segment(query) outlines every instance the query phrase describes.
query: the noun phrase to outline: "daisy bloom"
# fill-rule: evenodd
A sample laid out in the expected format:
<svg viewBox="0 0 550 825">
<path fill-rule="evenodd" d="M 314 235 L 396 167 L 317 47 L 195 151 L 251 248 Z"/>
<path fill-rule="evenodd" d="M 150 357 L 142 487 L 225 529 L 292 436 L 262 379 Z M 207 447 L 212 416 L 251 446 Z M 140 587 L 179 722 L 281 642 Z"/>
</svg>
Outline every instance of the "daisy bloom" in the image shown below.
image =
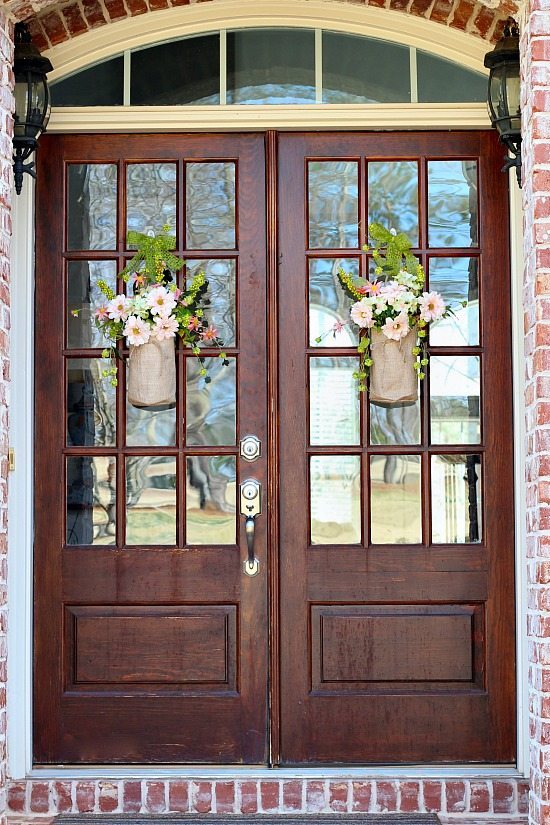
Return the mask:
<svg viewBox="0 0 550 825">
<path fill-rule="evenodd" d="M 446 308 L 444 300 L 440 294 L 436 292 L 424 292 L 419 300 L 420 314 L 420 319 L 429 322 L 440 319 L 444 313 Z"/>
<path fill-rule="evenodd" d="M 200 326 L 200 321 L 196 316 L 192 316 L 189 321 L 187 325 L 187 329 L 190 331 L 198 331 L 198 330 Z"/>
<path fill-rule="evenodd" d="M 96 318 L 100 321 L 105 321 L 109 317 L 108 314 L 108 307 L 107 305 L 103 305 L 98 308 L 95 311 Z"/>
<path fill-rule="evenodd" d="M 178 329 L 178 323 L 176 318 L 172 315 L 168 316 L 158 315 L 155 319 L 155 325 L 153 329 L 153 335 L 159 340 L 163 340 L 174 337 Z"/>
<path fill-rule="evenodd" d="M 361 328 L 371 328 L 374 322 L 373 317 L 372 304 L 366 299 L 362 299 L 353 305 L 350 311 L 351 319 Z"/>
<path fill-rule="evenodd" d="M 125 320 L 128 312 L 128 298 L 122 294 L 116 296 L 107 304 L 107 311 L 108 317 L 116 321 Z"/>
<path fill-rule="evenodd" d="M 376 295 L 380 293 L 382 285 L 380 281 L 375 281 L 370 284 L 370 294 L 372 295 Z"/>
<path fill-rule="evenodd" d="M 403 312 L 394 318 L 387 318 L 382 329 L 382 331 L 387 338 L 398 341 L 405 337 L 409 331 L 408 316 Z"/>
<path fill-rule="evenodd" d="M 127 320 L 123 332 L 127 339 L 130 345 L 138 346 L 147 343 L 149 340 L 151 332 L 150 326 L 142 319 L 136 316 L 130 316 Z"/>
<path fill-rule="evenodd" d="M 169 315 L 176 304 L 176 300 L 173 294 L 165 289 L 166 288 L 162 286 L 152 288 L 147 295 L 147 301 L 153 315 Z"/>
<path fill-rule="evenodd" d="M 205 341 L 211 341 L 217 338 L 217 328 L 210 326 L 201 333 L 201 338 Z"/>
</svg>

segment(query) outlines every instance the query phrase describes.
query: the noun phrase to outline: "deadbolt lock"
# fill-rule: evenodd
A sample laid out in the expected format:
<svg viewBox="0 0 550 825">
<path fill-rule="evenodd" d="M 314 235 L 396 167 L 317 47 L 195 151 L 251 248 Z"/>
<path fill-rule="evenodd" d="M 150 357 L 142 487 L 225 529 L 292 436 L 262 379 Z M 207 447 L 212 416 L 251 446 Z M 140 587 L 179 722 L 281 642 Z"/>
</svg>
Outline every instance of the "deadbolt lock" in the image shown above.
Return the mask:
<svg viewBox="0 0 550 825">
<path fill-rule="evenodd" d="M 257 460 L 261 455 L 261 442 L 255 435 L 249 435 L 240 440 L 240 456 L 246 461 L 251 462 Z"/>
<path fill-rule="evenodd" d="M 248 518 L 257 516 L 261 514 L 261 484 L 255 479 L 248 479 L 241 483 L 240 488 L 240 510 L 242 515 Z"/>
</svg>

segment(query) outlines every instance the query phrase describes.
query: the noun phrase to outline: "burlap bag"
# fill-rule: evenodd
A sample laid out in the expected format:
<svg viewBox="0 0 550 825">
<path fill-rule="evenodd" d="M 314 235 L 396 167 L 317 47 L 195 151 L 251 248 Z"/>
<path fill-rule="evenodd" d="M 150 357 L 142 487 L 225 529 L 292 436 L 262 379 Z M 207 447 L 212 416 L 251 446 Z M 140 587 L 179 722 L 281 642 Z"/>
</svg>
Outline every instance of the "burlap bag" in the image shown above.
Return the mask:
<svg viewBox="0 0 550 825">
<path fill-rule="evenodd" d="M 417 374 L 413 367 L 415 357 L 412 351 L 416 344 L 416 329 L 412 329 L 405 337 L 398 341 L 388 339 L 382 331 L 372 329 L 371 338 L 371 356 L 373 363 L 370 369 L 370 378 L 369 387 L 370 401 L 376 404 L 409 403 L 416 402 L 418 395 L 418 381 Z"/>
<path fill-rule="evenodd" d="M 128 400 L 134 407 L 157 407 L 175 404 L 176 397 L 175 338 L 170 338 L 160 341 L 154 338 L 141 346 L 129 346 L 128 395 Z"/>
</svg>

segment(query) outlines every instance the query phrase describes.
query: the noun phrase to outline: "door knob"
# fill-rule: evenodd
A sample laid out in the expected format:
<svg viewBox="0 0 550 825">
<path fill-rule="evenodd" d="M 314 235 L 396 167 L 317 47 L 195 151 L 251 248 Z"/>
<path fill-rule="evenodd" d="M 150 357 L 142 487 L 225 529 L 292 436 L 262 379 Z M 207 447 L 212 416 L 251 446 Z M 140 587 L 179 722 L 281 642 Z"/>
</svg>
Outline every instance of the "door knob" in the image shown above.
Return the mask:
<svg viewBox="0 0 550 825">
<path fill-rule="evenodd" d="M 251 577 L 256 575 L 259 571 L 259 561 L 255 556 L 254 543 L 255 545 L 255 520 L 261 513 L 261 484 L 255 479 L 247 479 L 240 484 L 240 512 L 245 518 L 245 531 L 247 543 L 247 558 L 244 562 L 244 570 L 245 574 Z"/>
</svg>

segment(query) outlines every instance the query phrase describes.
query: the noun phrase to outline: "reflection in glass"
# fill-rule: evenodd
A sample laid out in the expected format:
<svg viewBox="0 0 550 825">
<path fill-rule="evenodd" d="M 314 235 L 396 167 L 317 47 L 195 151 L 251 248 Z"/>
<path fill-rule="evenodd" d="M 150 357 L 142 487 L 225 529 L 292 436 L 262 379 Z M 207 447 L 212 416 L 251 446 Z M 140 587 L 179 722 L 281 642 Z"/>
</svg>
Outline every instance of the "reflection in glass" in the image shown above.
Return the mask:
<svg viewBox="0 0 550 825">
<path fill-rule="evenodd" d="M 94 65 L 61 80 L 51 84 L 51 102 L 54 107 L 63 107 L 118 106 L 123 105 L 124 65 L 124 59 L 121 55 Z"/>
<path fill-rule="evenodd" d="M 379 222 L 386 226 L 393 227 L 408 234 L 414 246 L 418 246 L 418 165 L 416 161 L 380 161 L 368 163 L 368 200 L 369 222 Z"/>
<path fill-rule="evenodd" d="M 482 479 L 481 456 L 476 454 L 434 455 L 431 461 L 432 535 L 432 543 L 478 543 L 482 537 Z"/>
<path fill-rule="evenodd" d="M 234 162 L 194 162 L 186 164 L 186 209 L 187 247 L 194 249 L 234 249 L 236 245 L 235 217 L 236 213 L 235 188 L 236 171 Z"/>
<path fill-rule="evenodd" d="M 150 233 L 157 234 L 161 232 L 164 225 L 170 226 L 169 233 L 175 235 L 176 215 L 176 192 L 177 176 L 175 163 L 139 163 L 127 165 L 127 230 L 146 234 Z"/>
<path fill-rule="evenodd" d="M 176 541 L 176 456 L 132 456 L 126 458 L 126 543 L 130 545 L 174 545 Z"/>
<path fill-rule="evenodd" d="M 72 250 L 95 250 L 116 249 L 117 193 L 117 168 L 115 164 L 69 164 L 67 168 L 67 214 L 68 218 L 67 237 L 67 249 Z"/>
<path fill-rule="evenodd" d="M 157 106 L 161 105 L 208 104 L 214 105 L 220 103 L 219 94 L 219 33 L 167 42 L 147 48 L 133 51 L 131 58 L 131 90 L 130 95 L 131 105 L 142 105 Z"/>
<path fill-rule="evenodd" d="M 294 104 L 315 102 L 315 35 L 313 30 L 279 29 L 261 29 L 227 32 L 227 104 Z"/>
<path fill-rule="evenodd" d="M 187 276 L 190 281 L 199 271 L 204 271 L 208 282 L 208 289 L 204 297 L 212 303 L 207 309 L 207 319 L 216 328 L 225 348 L 236 345 L 236 261 L 232 259 L 211 259 L 209 260 L 188 260 L 186 268 Z"/>
<path fill-rule="evenodd" d="M 113 446 L 116 442 L 116 392 L 109 379 L 102 376 L 102 372 L 105 367 L 105 362 L 98 358 L 89 359 L 67 359 L 67 446 Z"/>
<path fill-rule="evenodd" d="M 431 258 L 429 262 L 429 280 L 430 288 L 441 293 L 446 303 L 451 305 L 455 314 L 430 324 L 430 344 L 442 346 L 474 346 L 479 344 L 479 294 L 478 259 L 466 257 L 462 258 L 449 258 Z M 467 301 L 467 306 L 463 307 L 458 304 Z"/>
<path fill-rule="evenodd" d="M 116 261 L 70 261 L 68 265 L 67 284 L 67 347 L 72 348 L 102 348 L 108 344 L 108 340 L 96 327 L 94 314 L 96 309 L 105 304 L 105 299 L 98 286 L 98 280 L 105 280 L 109 287 L 116 291 Z M 73 310 L 78 311 L 77 316 L 73 315 Z"/>
<path fill-rule="evenodd" d="M 359 36 L 328 32 L 322 33 L 323 85 L 323 103 L 365 103 L 410 102 L 410 61 L 408 48 L 388 42 Z"/>
<path fill-rule="evenodd" d="M 477 164 L 475 160 L 437 160 L 428 162 L 428 238 L 430 247 L 470 247 L 478 245 L 478 197 Z"/>
<path fill-rule="evenodd" d="M 476 72 L 465 68 L 456 63 L 446 60 L 423 51 L 417 49 L 417 68 L 418 102 L 487 102 L 487 77 L 480 72 Z"/>
<path fill-rule="evenodd" d="M 148 407 L 138 408 L 126 401 L 126 446 L 173 446 L 176 442 L 176 407 L 172 404 L 166 407 Z M 128 365 L 126 360 L 126 369 Z"/>
<path fill-rule="evenodd" d="M 358 248 L 358 163 L 354 161 L 310 161 L 308 167 L 309 247 L 322 249 L 335 248 Z"/>
<path fill-rule="evenodd" d="M 235 545 L 236 539 L 236 456 L 187 456 L 186 517 L 186 543 L 192 545 Z"/>
<path fill-rule="evenodd" d="M 480 356 L 437 356 L 433 355 L 430 360 L 430 392 L 431 440 L 432 444 L 475 444 L 480 442 Z"/>
<path fill-rule="evenodd" d="M 420 401 L 418 400 L 413 404 L 394 404 L 386 405 L 370 403 L 370 444 L 375 445 L 415 445 L 420 443 Z"/>
<path fill-rule="evenodd" d="M 421 470 L 420 455 L 371 455 L 370 460 L 371 486 L 371 543 L 376 544 L 416 544 L 422 542 L 421 507 Z"/>
<path fill-rule="evenodd" d="M 310 444 L 315 445 L 355 445 L 360 443 L 360 407 L 356 381 L 353 375 L 358 368 L 358 357 L 316 358 L 310 358 Z"/>
<path fill-rule="evenodd" d="M 66 459 L 67 484 L 66 541 L 67 545 L 114 545 L 116 528 L 116 461 L 115 457 L 99 456 L 71 456 Z"/>
<path fill-rule="evenodd" d="M 200 376 L 201 363 L 194 357 L 188 357 L 186 361 L 186 439 L 189 446 L 231 446 L 236 444 L 236 358 L 230 358 L 228 366 L 224 366 L 222 361 L 217 357 L 204 358 L 204 366 L 211 381 L 206 383 L 205 378 Z"/>
<path fill-rule="evenodd" d="M 311 544 L 357 544 L 361 542 L 361 490 L 360 457 L 355 455 L 333 455 L 329 456 L 311 456 L 310 461 Z"/>
<path fill-rule="evenodd" d="M 340 267 L 354 275 L 359 276 L 359 260 L 351 258 L 319 258 L 309 260 L 309 338 L 310 346 L 329 347 L 352 347 L 357 345 L 358 339 L 355 326 L 350 323 L 349 313 L 353 302 L 345 293 L 340 284 L 337 273 Z M 321 336 L 321 342 L 315 341 Z"/>
</svg>

